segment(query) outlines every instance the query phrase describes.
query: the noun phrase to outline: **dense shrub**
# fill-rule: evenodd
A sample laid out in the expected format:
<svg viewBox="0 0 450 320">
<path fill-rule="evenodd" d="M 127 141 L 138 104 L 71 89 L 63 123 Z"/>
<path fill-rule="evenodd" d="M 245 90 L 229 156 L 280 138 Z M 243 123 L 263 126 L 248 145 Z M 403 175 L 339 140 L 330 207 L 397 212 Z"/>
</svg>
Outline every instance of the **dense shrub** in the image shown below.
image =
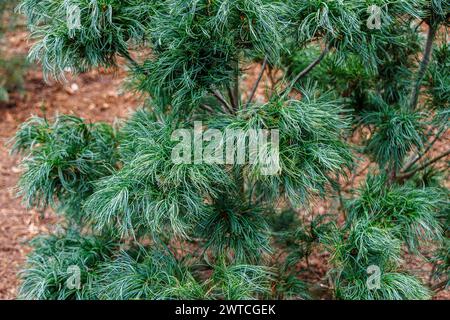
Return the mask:
<svg viewBox="0 0 450 320">
<path fill-rule="evenodd" d="M 448 28 L 449 1 L 387 1 L 167 0 L 155 1 L 77 0 L 24 0 L 19 8 L 25 14 L 35 43 L 29 57 L 40 62 L 47 75 L 63 79 L 64 71 L 83 72 L 96 67 L 116 67 L 121 56 L 129 68 L 128 87 L 147 97 L 146 104 L 117 127 L 64 115 L 51 118 L 33 118 L 21 126 L 15 136 L 13 149 L 25 155 L 18 191 L 29 207 L 50 207 L 65 216 L 66 233 L 50 235 L 36 242 L 22 273 L 22 298 L 55 299 L 241 299 L 264 298 L 298 299 L 321 298 L 325 293 L 316 288 L 329 288 L 325 295 L 341 299 L 427 299 L 448 284 L 448 269 L 448 192 L 443 183 L 448 176 L 448 151 L 432 156 L 430 151 L 448 129 L 449 46 L 439 38 Z M 250 134 L 254 129 L 278 130 L 279 145 L 267 144 L 268 149 L 280 152 L 273 174 L 266 174 L 261 162 L 229 164 L 211 162 L 177 163 L 172 160 L 179 144 L 173 140 L 174 129 L 195 129 L 195 121 L 201 121 L 203 129 L 213 129 L 219 133 L 218 146 L 228 141 L 219 135 L 232 129 Z M 405 254 L 416 255 L 434 264 L 431 287 L 414 275 L 404 262 Z M 309 258 L 321 251 L 329 271 L 316 281 L 302 275 L 316 272 Z M 360 158 L 370 159 L 372 166 L 358 188 L 345 179 L 352 175 L 363 175 Z M 79 289 L 68 289 L 66 283 L 71 265 L 81 269 Z M 81 13 L 78 25 L 67 24 L 67 18 L 77 12 Z M 328 202 L 325 212 L 314 210 L 319 198 Z M 380 26 L 371 25 L 377 8 L 381 10 Z M 252 83 L 247 87 L 249 70 L 257 70 Z M 355 145 L 349 142 L 355 131 L 361 137 Z M 211 146 L 206 141 L 194 141 L 190 146 Z M 425 246 L 434 253 L 425 255 L 422 250 Z M 57 241 L 63 243 L 62 249 L 54 249 Z"/>
</svg>

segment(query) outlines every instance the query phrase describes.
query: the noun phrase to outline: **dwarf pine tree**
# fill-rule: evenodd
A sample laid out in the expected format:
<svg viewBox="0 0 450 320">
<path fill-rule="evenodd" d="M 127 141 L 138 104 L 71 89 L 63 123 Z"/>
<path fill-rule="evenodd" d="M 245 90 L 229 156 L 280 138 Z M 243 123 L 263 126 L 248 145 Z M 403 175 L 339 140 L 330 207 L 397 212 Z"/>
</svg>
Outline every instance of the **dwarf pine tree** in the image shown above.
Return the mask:
<svg viewBox="0 0 450 320">
<path fill-rule="evenodd" d="M 346 1 L 320 0 L 291 1 L 256 0 L 23 0 L 18 10 L 26 15 L 34 44 L 29 57 L 40 62 L 47 76 L 64 79 L 64 72 L 82 73 L 97 67 L 117 67 L 124 60 L 129 70 L 128 88 L 146 97 L 146 103 L 118 126 L 90 122 L 74 116 L 60 115 L 53 118 L 34 117 L 21 125 L 12 142 L 12 150 L 25 155 L 18 193 L 29 207 L 51 208 L 65 217 L 58 232 L 34 239 L 33 249 L 21 274 L 20 298 L 39 299 L 311 299 L 324 296 L 342 299 L 427 299 L 448 284 L 448 191 L 446 187 L 448 150 L 441 154 L 431 153 L 436 142 L 444 139 L 448 129 L 450 52 L 446 40 L 449 14 L 449 1 L 359 0 Z M 277 151 L 277 162 L 261 163 L 268 154 L 258 153 L 254 162 L 230 163 L 197 158 L 194 150 L 217 150 L 221 160 L 232 129 L 241 133 L 235 145 L 249 146 L 251 133 L 259 130 L 276 131 L 278 140 L 264 143 L 266 153 Z M 195 122 L 214 133 L 209 138 L 191 139 L 187 144 L 189 162 L 177 162 L 172 158 L 181 141 L 173 138 L 177 128 L 195 138 Z M 316 273 L 308 258 L 315 252 L 324 252 L 329 271 L 316 281 L 301 277 L 306 272 Z M 433 274 L 421 278 L 404 263 L 406 255 L 418 257 L 433 264 Z M 346 177 L 366 174 L 361 168 L 361 158 L 370 158 L 371 170 L 354 190 Z M 316 215 L 312 209 L 320 198 L 330 203 L 326 212 Z M 354 132 L 371 132 L 354 144 L 350 141 Z M 249 79 L 249 70 L 256 70 L 257 76 Z M 267 164 L 275 168 L 269 175 L 265 170 Z"/>
</svg>

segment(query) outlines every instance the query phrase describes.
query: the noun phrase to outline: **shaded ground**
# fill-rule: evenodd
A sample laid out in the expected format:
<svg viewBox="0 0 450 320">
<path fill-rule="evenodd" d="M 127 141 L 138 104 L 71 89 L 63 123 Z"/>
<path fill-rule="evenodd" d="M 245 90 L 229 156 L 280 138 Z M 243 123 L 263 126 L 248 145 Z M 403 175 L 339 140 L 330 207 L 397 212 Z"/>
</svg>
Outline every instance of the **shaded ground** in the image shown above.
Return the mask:
<svg viewBox="0 0 450 320">
<path fill-rule="evenodd" d="M 121 93 L 121 85 L 126 74 L 124 70 L 110 71 L 93 71 L 75 78 L 69 78 L 66 84 L 54 83 L 48 84 L 44 82 L 41 70 L 38 66 L 34 66 L 28 72 L 26 78 L 25 94 L 21 96 L 17 94 L 12 96 L 11 103 L 0 105 L 0 292 L 0 299 L 14 299 L 17 294 L 18 281 L 17 274 L 24 261 L 28 248 L 25 243 L 38 234 L 47 232 L 52 229 L 57 219 L 52 212 L 38 212 L 34 210 L 27 211 L 15 196 L 14 188 L 20 173 L 18 156 L 9 156 L 8 148 L 5 144 L 15 132 L 18 126 L 32 114 L 52 116 L 56 113 L 72 113 L 93 121 L 99 120 L 112 122 L 117 118 L 125 117 L 131 110 L 139 106 L 138 97 L 131 93 Z M 309 267 L 304 263 L 299 265 L 299 273 L 308 268 L 308 273 L 301 277 L 316 281 L 322 278 L 328 268 L 326 264 L 327 254 L 315 252 L 308 261 Z M 1 49 L 5 49 L 10 54 L 26 54 L 30 45 L 26 41 L 27 33 L 18 31 L 7 35 L 6 40 Z M 408 264 L 418 275 L 423 277 L 430 270 L 431 266 L 416 258 L 412 257 L 407 259 Z M 329 201 L 325 203 L 319 202 L 314 205 L 313 214 L 324 214 L 329 207 L 337 204 Z M 250 89 L 260 69 L 252 68 L 245 82 Z M 355 179 L 350 180 L 356 186 L 367 172 L 367 169 L 356 172 Z M 450 292 L 442 292 L 434 298 L 450 299 Z M 255 99 L 260 99 L 264 94 L 264 90 L 260 89 Z M 438 144 L 437 149 L 442 149 L 446 146 Z M 262 81 L 268 81 L 266 76 Z M 359 170 L 366 165 L 362 164 Z"/>
</svg>

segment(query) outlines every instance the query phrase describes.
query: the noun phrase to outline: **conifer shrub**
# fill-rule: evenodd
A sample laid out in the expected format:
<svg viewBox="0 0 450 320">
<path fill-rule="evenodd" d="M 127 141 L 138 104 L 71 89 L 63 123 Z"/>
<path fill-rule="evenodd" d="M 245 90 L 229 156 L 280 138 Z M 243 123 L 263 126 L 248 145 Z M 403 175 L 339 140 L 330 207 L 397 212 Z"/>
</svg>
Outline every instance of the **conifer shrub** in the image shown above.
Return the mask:
<svg viewBox="0 0 450 320">
<path fill-rule="evenodd" d="M 33 299 L 318 299 L 324 296 L 339 299 L 428 299 L 448 285 L 448 190 L 444 184 L 448 176 L 448 150 L 436 155 L 434 147 L 438 141 L 446 147 L 445 134 L 448 130 L 448 44 L 441 39 L 448 29 L 449 1 L 388 1 L 166 0 L 73 0 L 23 0 L 18 9 L 25 15 L 35 43 L 29 57 L 41 63 L 46 75 L 61 79 L 66 69 L 79 74 L 93 68 L 118 66 L 118 57 L 125 59 L 129 73 L 127 87 L 146 97 L 146 102 L 119 125 L 92 123 L 74 116 L 61 115 L 50 118 L 32 117 L 17 130 L 11 149 L 24 155 L 23 172 L 17 189 L 28 207 L 51 208 L 63 216 L 61 232 L 37 238 L 21 274 L 20 298 Z M 217 135 L 208 139 L 188 140 L 188 150 L 226 145 L 229 130 L 239 130 L 246 138 L 237 138 L 237 143 L 247 147 L 253 130 L 277 131 L 278 144 L 268 143 L 254 162 L 228 163 L 211 161 L 175 162 L 173 157 L 180 149 L 173 133 L 184 129 L 192 138 L 198 124 Z M 417 256 L 434 266 L 429 278 L 421 278 L 404 263 L 407 255 Z M 310 258 L 319 253 L 328 271 L 318 276 Z M 279 160 L 268 163 L 272 170 L 268 175 L 263 160 L 275 150 Z M 317 214 L 317 201 L 327 201 L 326 212 Z M 372 163 L 368 174 L 361 168 L 361 157 Z M 350 183 L 353 175 L 364 175 L 359 186 Z M 370 132 L 357 141 L 351 139 L 354 132 Z M 253 68 L 257 74 L 248 85 L 248 75 Z"/>
</svg>

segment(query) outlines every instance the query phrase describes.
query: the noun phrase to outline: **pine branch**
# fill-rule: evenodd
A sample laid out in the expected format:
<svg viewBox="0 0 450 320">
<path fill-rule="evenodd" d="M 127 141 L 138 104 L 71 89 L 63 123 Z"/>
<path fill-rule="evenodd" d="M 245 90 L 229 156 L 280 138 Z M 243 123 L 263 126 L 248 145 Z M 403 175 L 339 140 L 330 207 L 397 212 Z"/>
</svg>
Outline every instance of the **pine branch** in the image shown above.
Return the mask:
<svg viewBox="0 0 450 320">
<path fill-rule="evenodd" d="M 417 32 L 419 28 L 425 21 L 425 19 L 422 19 L 417 25 L 414 30 L 416 32 Z"/>
<path fill-rule="evenodd" d="M 402 181 L 409 178 L 415 174 L 416 173 L 424 169 L 443 158 L 449 155 L 450 155 L 450 149 L 442 154 L 430 160 L 421 166 L 413 170 L 414 171 L 407 172 L 401 175 L 399 175 L 396 177 L 397 179 Z"/>
<path fill-rule="evenodd" d="M 238 107 L 238 103 L 237 101 L 234 93 L 230 86 L 227 86 L 227 90 L 230 101 L 233 108 L 233 109 L 237 109 Z"/>
<path fill-rule="evenodd" d="M 436 143 L 444 132 L 446 128 L 446 125 L 444 124 L 434 138 L 429 144 L 423 152 L 418 155 L 409 163 L 406 166 L 402 171 L 403 173 L 406 172 L 411 169 L 411 167 L 427 154 L 428 151 L 431 150 L 432 146 Z"/>
<path fill-rule="evenodd" d="M 281 92 L 281 96 L 285 94 L 290 92 L 298 81 L 302 78 L 304 77 L 310 72 L 319 64 L 329 51 L 329 46 L 325 44 L 325 47 L 319 56 L 312 62 L 294 78 L 289 86 Z"/>
<path fill-rule="evenodd" d="M 219 91 L 215 90 L 212 90 L 211 92 L 213 96 L 217 99 L 224 108 L 221 109 L 225 112 L 223 113 L 229 113 L 233 114 L 234 113 L 233 109 L 228 103 Z"/>
<path fill-rule="evenodd" d="M 420 94 L 420 89 L 421 85 L 426 73 L 429 64 L 432 51 L 433 42 L 436 35 L 437 29 L 433 24 L 430 24 L 428 29 L 427 38 L 422 60 L 420 64 L 416 82 L 413 88 L 411 98 L 410 108 L 413 110 L 417 107 L 419 94 Z"/>
<path fill-rule="evenodd" d="M 259 84 L 261 80 L 263 75 L 266 68 L 267 62 L 267 57 L 265 57 L 263 61 L 259 75 L 254 85 L 248 100 L 246 106 L 246 108 L 248 108 L 255 94 Z"/>
<path fill-rule="evenodd" d="M 235 64 L 235 79 L 234 86 L 232 94 L 233 94 L 233 97 L 236 103 L 236 108 L 239 107 L 240 102 L 239 83 L 239 61 L 237 60 Z"/>
<path fill-rule="evenodd" d="M 200 107 L 211 113 L 214 113 L 214 110 L 210 106 L 205 104 L 201 104 Z"/>
</svg>

